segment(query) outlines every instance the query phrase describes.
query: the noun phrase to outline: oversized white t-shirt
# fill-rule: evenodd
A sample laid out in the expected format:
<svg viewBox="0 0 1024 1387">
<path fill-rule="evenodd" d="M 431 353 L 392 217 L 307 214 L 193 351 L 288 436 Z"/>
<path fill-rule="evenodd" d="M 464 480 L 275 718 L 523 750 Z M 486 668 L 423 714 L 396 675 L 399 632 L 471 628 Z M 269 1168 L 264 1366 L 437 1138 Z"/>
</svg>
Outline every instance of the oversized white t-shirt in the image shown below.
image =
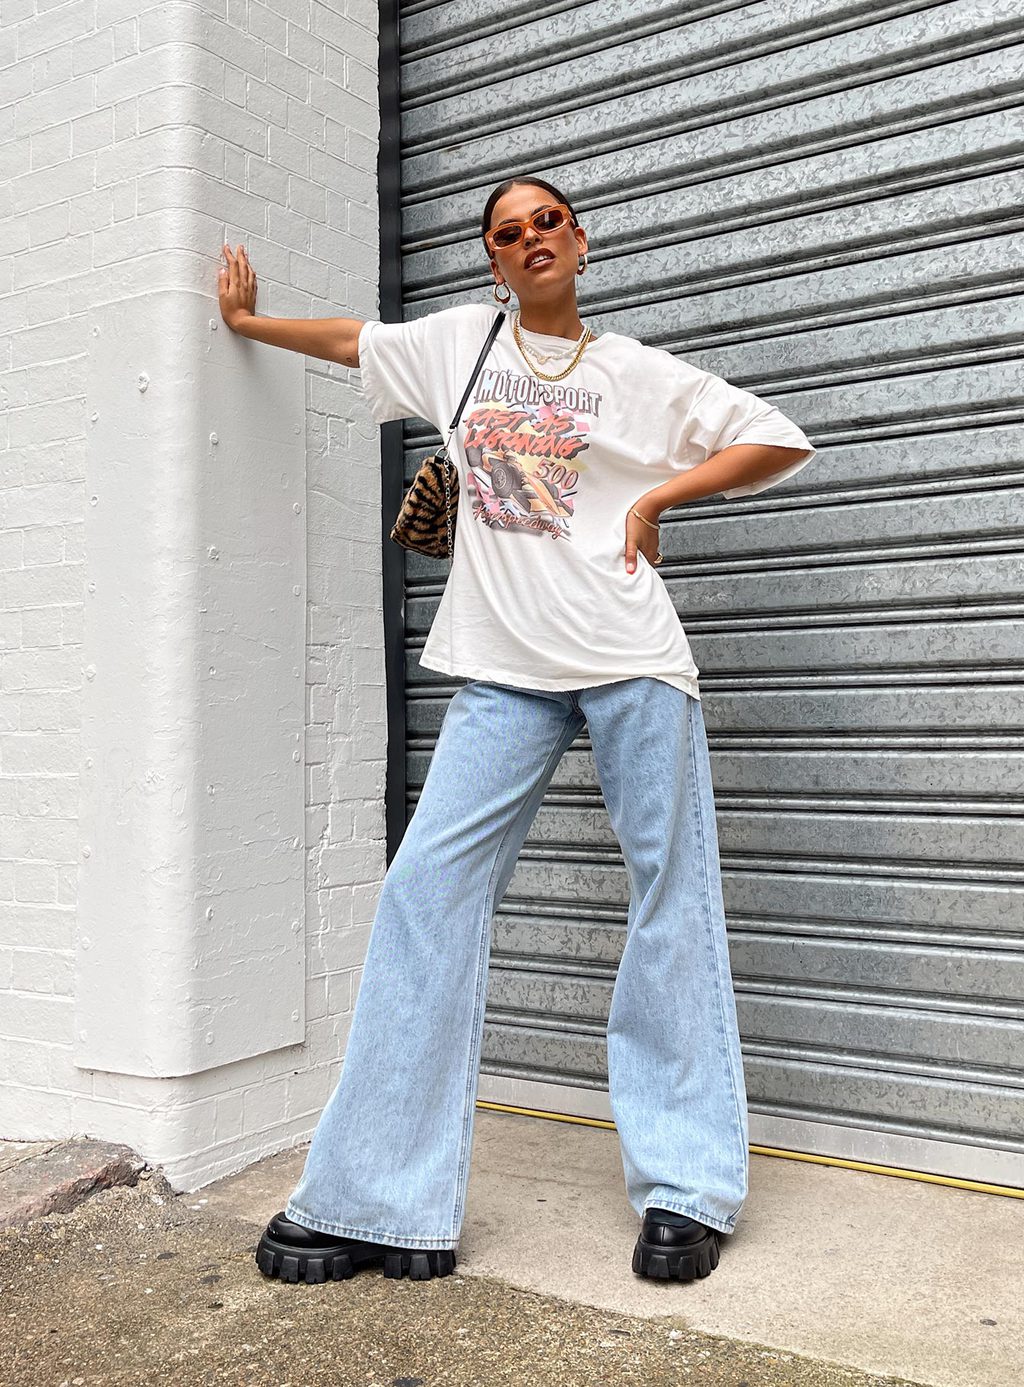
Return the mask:
<svg viewBox="0 0 1024 1387">
<path fill-rule="evenodd" d="M 541 381 L 523 360 L 508 320 L 502 324 L 467 402 L 448 451 L 459 473 L 459 500 L 450 573 L 419 662 L 425 667 L 455 676 L 547 690 L 572 690 L 639 676 L 657 677 L 699 698 L 698 669 L 661 573 L 638 549 L 635 571 L 625 567 L 625 523 L 628 510 L 649 490 L 734 443 L 764 443 L 808 449 L 808 454 L 757 483 L 724 491 L 729 498 L 759 492 L 800 470 L 816 450 L 799 428 L 774 406 L 718 376 L 629 336 L 606 331 L 590 341 L 579 364 L 559 383 Z M 450 423 L 497 310 L 490 302 L 453 306 L 401 324 L 366 321 L 358 336 L 361 389 L 376 423 L 419 416 L 447 439 Z M 565 369 L 576 345 L 567 339 L 522 330 L 526 349 L 546 375 Z"/>
</svg>

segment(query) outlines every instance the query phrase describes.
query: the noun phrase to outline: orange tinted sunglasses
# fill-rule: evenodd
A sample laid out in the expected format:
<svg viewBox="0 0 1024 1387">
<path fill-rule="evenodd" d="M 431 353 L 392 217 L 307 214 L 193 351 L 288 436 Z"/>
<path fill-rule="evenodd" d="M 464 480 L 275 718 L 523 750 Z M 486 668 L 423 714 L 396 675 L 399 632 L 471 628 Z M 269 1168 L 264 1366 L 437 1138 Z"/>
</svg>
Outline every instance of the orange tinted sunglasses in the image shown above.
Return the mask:
<svg viewBox="0 0 1024 1387">
<path fill-rule="evenodd" d="M 562 203 L 549 207 L 542 208 L 528 219 L 505 222 L 485 233 L 485 243 L 492 254 L 497 249 L 506 249 L 520 243 L 530 225 L 541 235 L 550 234 L 560 229 L 570 221 L 572 215 L 568 207 Z"/>
</svg>

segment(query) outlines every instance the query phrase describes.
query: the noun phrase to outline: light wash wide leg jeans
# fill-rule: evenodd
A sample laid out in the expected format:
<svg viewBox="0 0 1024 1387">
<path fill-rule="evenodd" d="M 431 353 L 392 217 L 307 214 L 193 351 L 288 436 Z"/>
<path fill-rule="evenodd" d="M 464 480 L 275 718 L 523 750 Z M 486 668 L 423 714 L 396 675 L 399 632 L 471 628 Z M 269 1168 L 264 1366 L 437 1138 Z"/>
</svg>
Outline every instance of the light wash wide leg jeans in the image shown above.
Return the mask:
<svg viewBox="0 0 1024 1387">
<path fill-rule="evenodd" d="M 628 870 L 631 892 L 624 948 L 612 995 L 607 1034 L 610 1103 L 620 1142 L 627 1197 L 638 1214 L 653 1205 L 688 1215 L 724 1233 L 731 1232 L 746 1194 L 748 1173 L 747 1107 L 725 926 L 712 784 L 701 702 L 660 679 L 641 677 L 568 692 L 527 689 L 481 680 L 462 685 L 448 705 L 418 805 L 382 883 L 340 1079 L 318 1122 L 300 1181 L 285 1206 L 288 1217 L 314 1230 L 415 1249 L 457 1248 L 463 1220 L 479 1073 L 492 916 L 504 895 L 525 839 L 560 758 L 586 725 L 589 730 L 604 800 Z"/>
</svg>

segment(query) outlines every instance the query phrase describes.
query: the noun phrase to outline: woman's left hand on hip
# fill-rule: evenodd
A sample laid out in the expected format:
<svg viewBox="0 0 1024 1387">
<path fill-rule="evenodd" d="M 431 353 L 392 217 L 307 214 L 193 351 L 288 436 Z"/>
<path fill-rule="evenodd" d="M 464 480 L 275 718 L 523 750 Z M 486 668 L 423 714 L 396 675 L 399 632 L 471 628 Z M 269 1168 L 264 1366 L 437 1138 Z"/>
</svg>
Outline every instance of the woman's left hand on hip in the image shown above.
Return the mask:
<svg viewBox="0 0 1024 1387">
<path fill-rule="evenodd" d="M 625 532 L 625 556 L 626 570 L 631 573 L 635 570 L 638 549 L 653 566 L 659 555 L 659 530 L 652 527 L 658 524 L 659 518 L 658 514 L 653 512 L 651 506 L 638 501 L 627 510 Z M 634 510 L 644 517 L 644 521 L 638 518 Z"/>
</svg>

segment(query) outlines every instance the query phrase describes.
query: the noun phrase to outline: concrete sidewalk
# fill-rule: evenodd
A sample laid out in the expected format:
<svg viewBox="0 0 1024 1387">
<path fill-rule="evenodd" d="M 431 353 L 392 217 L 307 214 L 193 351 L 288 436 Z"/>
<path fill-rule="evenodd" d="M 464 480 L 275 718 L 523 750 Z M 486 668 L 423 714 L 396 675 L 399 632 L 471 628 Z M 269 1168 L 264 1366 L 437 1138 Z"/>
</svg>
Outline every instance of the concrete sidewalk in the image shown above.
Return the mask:
<svg viewBox="0 0 1024 1387">
<path fill-rule="evenodd" d="M 425 1282 L 387 1280 L 377 1271 L 363 1271 L 350 1281 L 308 1285 L 265 1279 L 251 1256 L 258 1227 L 188 1196 L 176 1197 L 159 1175 L 147 1171 L 136 1185 L 103 1189 L 70 1213 L 55 1213 L 0 1234 L 0 1383 L 9 1387 L 366 1387 L 682 1387 L 909 1387 L 901 1379 L 881 1378 L 691 1331 L 680 1316 L 656 1320 L 626 1316 L 519 1289 L 488 1276 L 456 1274 Z"/>
<path fill-rule="evenodd" d="M 751 1157 L 751 1192 L 736 1234 L 724 1241 L 720 1265 L 707 1279 L 689 1284 L 651 1282 L 633 1275 L 629 1261 L 639 1222 L 625 1198 L 617 1134 L 611 1130 L 481 1110 L 477 1114 L 466 1218 L 459 1250 L 459 1271 L 469 1276 L 493 1276 L 510 1285 L 595 1308 L 655 1321 L 667 1315 L 678 1326 L 941 1387 L 1016 1387 L 1024 1382 L 1024 1201 L 771 1157 Z M 306 1147 L 203 1189 L 212 1206 L 259 1224 L 282 1207 L 300 1173 Z"/>
<path fill-rule="evenodd" d="M 480 1110 L 477 1123 L 467 1212 L 456 1275 L 421 1283 L 387 1280 L 377 1270 L 318 1286 L 266 1280 L 252 1256 L 262 1225 L 284 1203 L 300 1172 L 306 1148 L 276 1156 L 193 1194 L 175 1194 L 160 1174 L 144 1168 L 137 1182 L 99 1190 L 71 1212 L 56 1211 L 0 1233 L 0 1383 L 10 1387 L 136 1387 L 164 1381 L 182 1387 L 227 1383 L 242 1387 L 624 1387 L 901 1387 L 1014 1387 L 1024 1380 L 1022 1318 L 1016 1299 L 1024 1258 L 1024 1202 L 770 1158 L 754 1158 L 752 1191 L 740 1232 L 725 1241 L 720 1267 L 704 1282 L 664 1284 L 636 1278 L 628 1265 L 639 1222 L 625 1200 L 615 1132 Z"/>
</svg>

